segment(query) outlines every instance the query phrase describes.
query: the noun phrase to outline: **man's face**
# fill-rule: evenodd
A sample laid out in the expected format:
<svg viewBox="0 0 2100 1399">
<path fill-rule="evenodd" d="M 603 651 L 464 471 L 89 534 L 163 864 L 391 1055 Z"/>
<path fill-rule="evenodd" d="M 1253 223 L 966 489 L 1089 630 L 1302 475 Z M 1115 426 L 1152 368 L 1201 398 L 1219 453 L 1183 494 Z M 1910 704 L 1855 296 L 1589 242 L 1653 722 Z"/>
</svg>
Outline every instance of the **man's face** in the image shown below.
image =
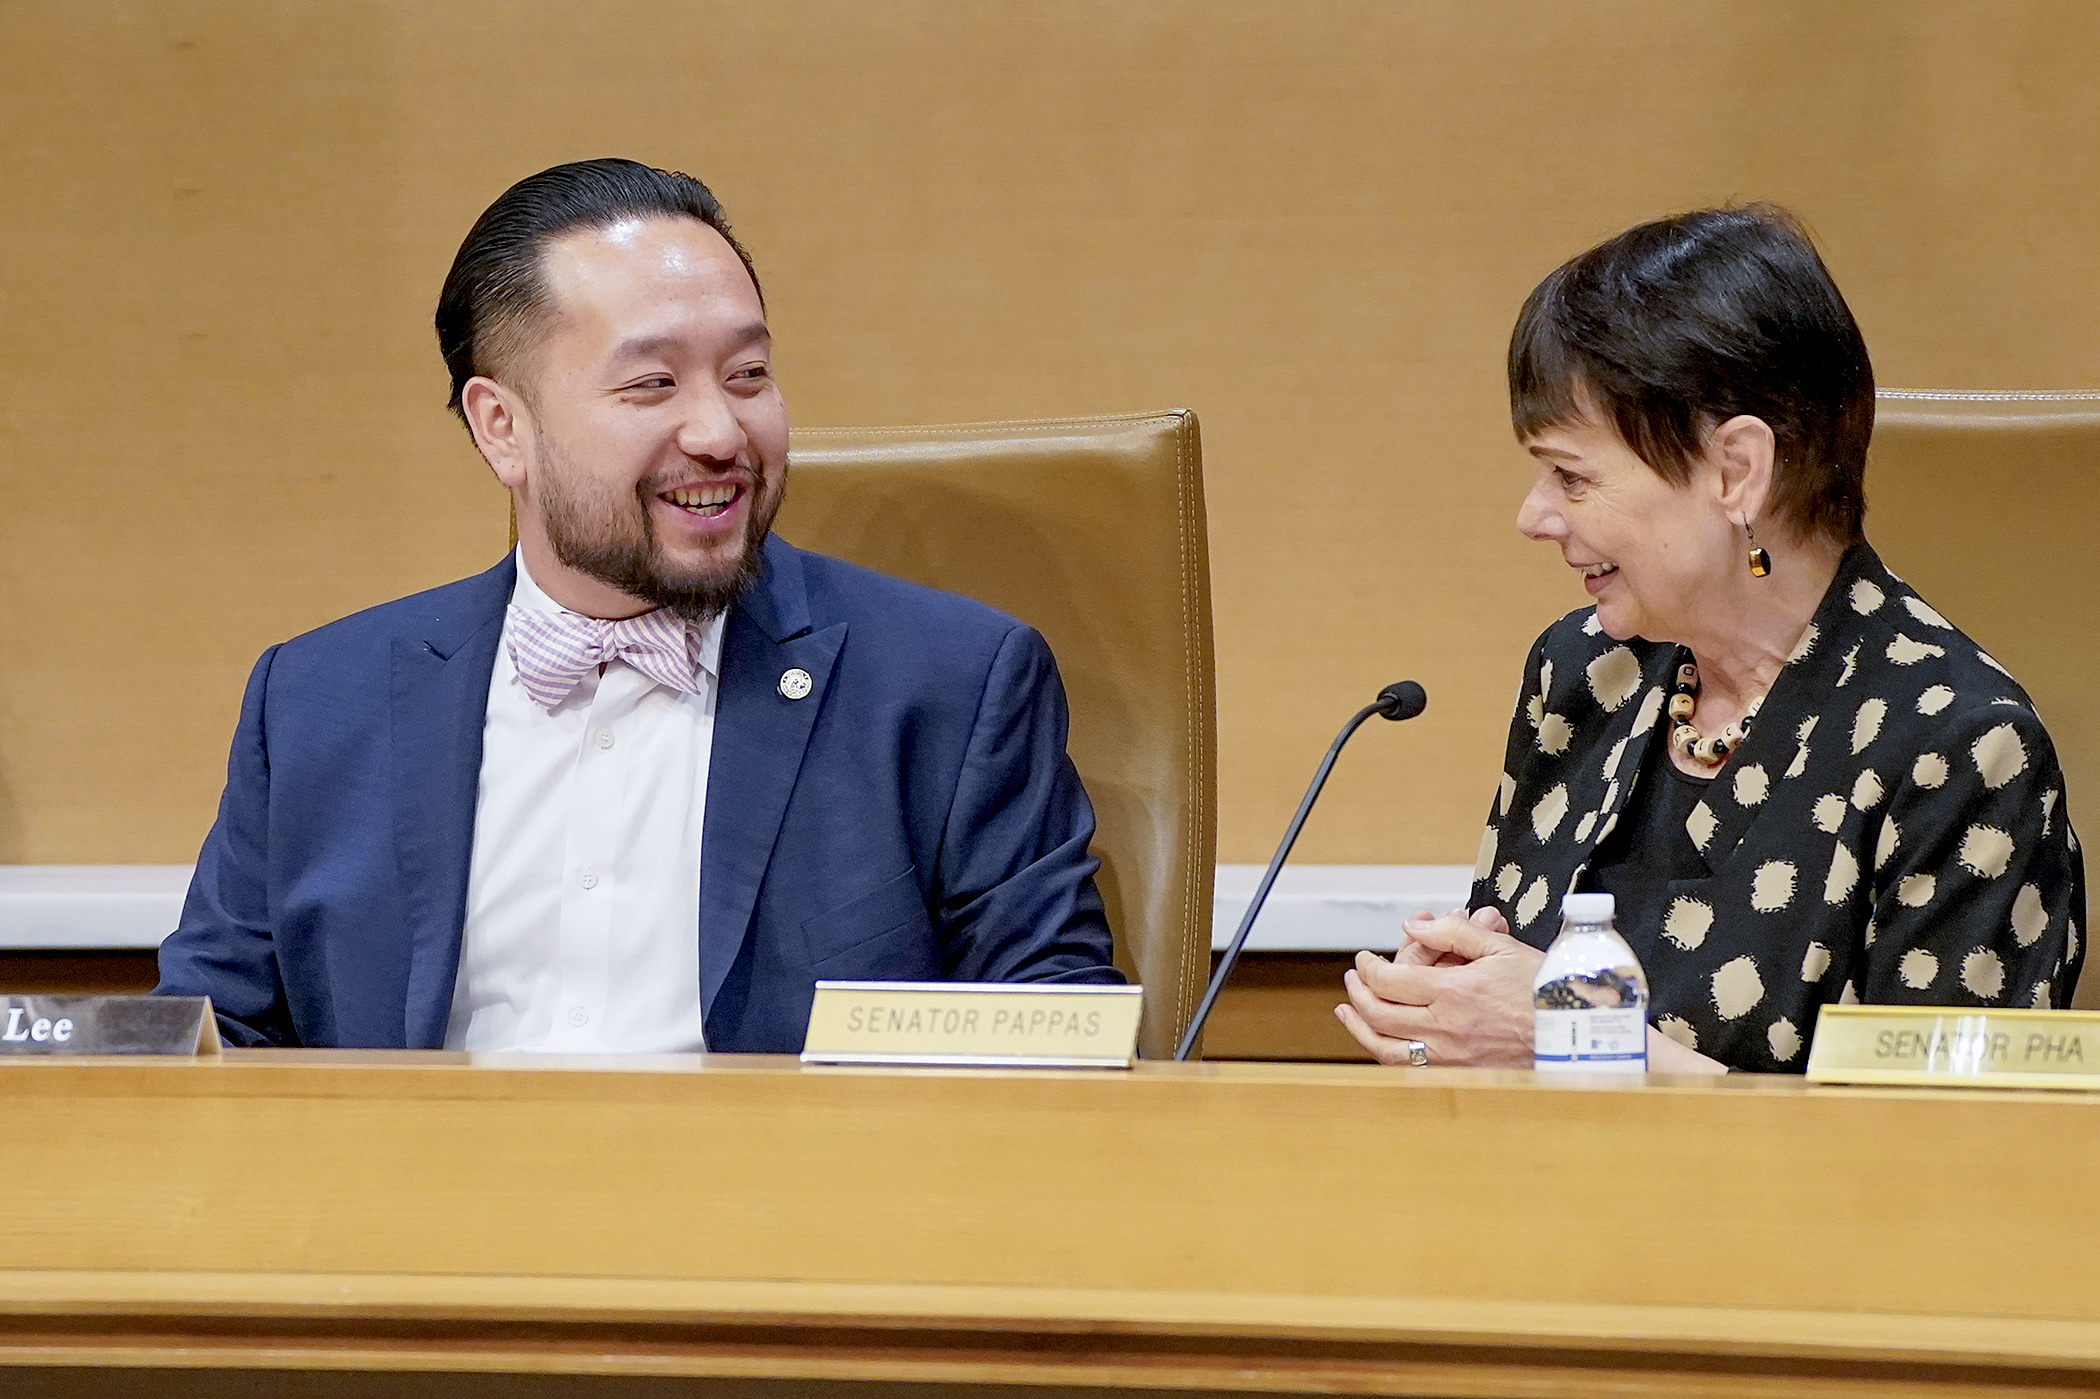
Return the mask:
<svg viewBox="0 0 2100 1399">
<path fill-rule="evenodd" d="M 726 240 L 697 219 L 652 216 L 566 236 L 548 246 L 541 265 L 551 308 L 512 373 L 526 391 L 523 485 L 518 489 L 521 533 L 538 527 L 560 564 L 631 597 L 700 618 L 726 608 L 759 571 L 760 552 L 784 492 L 788 430 L 785 406 L 771 372 L 770 340 L 755 286 Z"/>
</svg>

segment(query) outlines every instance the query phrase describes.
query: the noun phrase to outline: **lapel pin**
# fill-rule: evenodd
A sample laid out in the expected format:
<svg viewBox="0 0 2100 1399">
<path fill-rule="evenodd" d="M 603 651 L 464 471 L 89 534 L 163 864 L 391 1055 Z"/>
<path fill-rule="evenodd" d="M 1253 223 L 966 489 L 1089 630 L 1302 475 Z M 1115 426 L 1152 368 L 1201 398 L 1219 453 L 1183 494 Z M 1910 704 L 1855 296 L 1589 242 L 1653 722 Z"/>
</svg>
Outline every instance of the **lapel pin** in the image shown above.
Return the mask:
<svg viewBox="0 0 2100 1399">
<path fill-rule="evenodd" d="M 780 695 L 791 701 L 798 701 L 808 696 L 813 688 L 812 678 L 808 672 L 800 668 L 790 668 L 781 675 L 777 688 Z"/>
</svg>

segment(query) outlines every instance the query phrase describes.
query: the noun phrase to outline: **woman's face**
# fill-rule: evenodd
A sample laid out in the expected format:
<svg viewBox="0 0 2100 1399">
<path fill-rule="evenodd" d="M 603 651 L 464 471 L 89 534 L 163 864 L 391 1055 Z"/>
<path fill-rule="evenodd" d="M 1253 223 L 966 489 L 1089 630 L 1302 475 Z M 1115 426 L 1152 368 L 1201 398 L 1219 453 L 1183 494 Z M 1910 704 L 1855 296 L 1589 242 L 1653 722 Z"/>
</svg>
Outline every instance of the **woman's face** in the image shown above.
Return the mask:
<svg viewBox="0 0 2100 1399">
<path fill-rule="evenodd" d="M 1672 485 L 1634 454 L 1613 431 L 1586 421 L 1543 430 L 1524 444 L 1539 466 L 1539 475 L 1519 510 L 1516 527 L 1529 538 L 1554 543 L 1596 603 L 1600 625 L 1615 640 L 1685 641 L 1695 634 L 1702 603 L 1713 606 L 1726 560 L 1741 552 L 1735 529 L 1720 505 L 1719 470 L 1702 458 L 1685 486 Z"/>
</svg>

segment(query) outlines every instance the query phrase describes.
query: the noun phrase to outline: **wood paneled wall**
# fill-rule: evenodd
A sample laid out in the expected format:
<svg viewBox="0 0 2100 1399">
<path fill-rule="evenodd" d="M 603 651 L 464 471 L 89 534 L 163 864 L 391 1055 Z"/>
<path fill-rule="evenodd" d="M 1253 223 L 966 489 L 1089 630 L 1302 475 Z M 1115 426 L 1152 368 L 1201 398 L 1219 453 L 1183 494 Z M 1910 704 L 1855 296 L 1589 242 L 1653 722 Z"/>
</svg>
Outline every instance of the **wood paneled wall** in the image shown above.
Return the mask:
<svg viewBox="0 0 2100 1399">
<path fill-rule="evenodd" d="M 439 280 L 471 218 L 511 180 L 559 160 L 618 152 L 700 173 L 724 198 L 766 277 L 792 410 L 804 426 L 964 420 L 1189 405 L 1204 419 L 1217 616 L 1223 860 L 1262 859 L 1337 722 L 1390 678 L 1416 676 L 1433 696 L 1424 720 L 1359 739 L 1299 849 L 1304 860 L 1469 862 L 1528 639 L 1581 596 L 1556 558 L 1510 528 L 1527 470 L 1507 432 L 1500 355 L 1524 293 L 1562 258 L 1644 216 L 1733 198 L 1776 198 L 1812 222 L 1890 386 L 2065 388 L 2100 386 L 2100 83 L 2100 8 L 2083 2 L 1503 0 L 1491 5 L 1380 0 L 678 0 L 337 0 L 7 0 L 0 27 L 0 862 L 187 861 L 210 820 L 243 676 L 263 646 L 357 608 L 481 568 L 504 546 L 504 501 L 441 406 L 446 388 L 427 322 Z M 2040 560 L 2033 636 L 1981 635 L 2001 656 L 2089 625 L 2093 598 L 2049 596 Z"/>
</svg>

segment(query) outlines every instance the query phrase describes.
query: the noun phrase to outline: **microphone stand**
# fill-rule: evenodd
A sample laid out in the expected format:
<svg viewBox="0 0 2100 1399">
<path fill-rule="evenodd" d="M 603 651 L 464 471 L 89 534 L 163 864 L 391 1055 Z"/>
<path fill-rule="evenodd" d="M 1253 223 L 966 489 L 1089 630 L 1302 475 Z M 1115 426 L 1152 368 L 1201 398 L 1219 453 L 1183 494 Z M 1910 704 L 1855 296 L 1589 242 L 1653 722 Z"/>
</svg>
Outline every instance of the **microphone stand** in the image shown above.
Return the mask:
<svg viewBox="0 0 2100 1399">
<path fill-rule="evenodd" d="M 1259 885 L 1173 1056 L 1176 1062 L 1188 1060 L 1218 996 L 1236 964 L 1253 925 L 1343 746 L 1362 724 L 1375 713 L 1397 722 L 1418 715 L 1426 706 L 1426 695 L 1418 684 L 1408 681 L 1387 686 L 1373 703 L 1358 711 L 1341 729 L 1322 760 Z"/>
</svg>

